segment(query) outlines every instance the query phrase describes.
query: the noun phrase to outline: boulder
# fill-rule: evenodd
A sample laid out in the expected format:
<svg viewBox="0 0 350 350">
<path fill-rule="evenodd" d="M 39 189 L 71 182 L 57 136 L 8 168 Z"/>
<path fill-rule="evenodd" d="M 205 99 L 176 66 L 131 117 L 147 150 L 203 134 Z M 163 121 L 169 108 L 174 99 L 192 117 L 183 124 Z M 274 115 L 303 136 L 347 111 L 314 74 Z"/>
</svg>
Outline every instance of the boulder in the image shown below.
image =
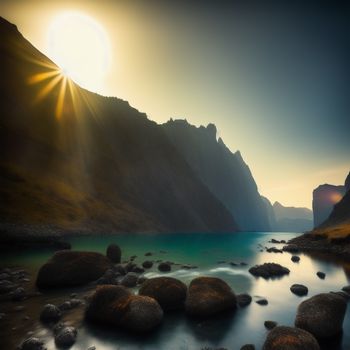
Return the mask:
<svg viewBox="0 0 350 350">
<path fill-rule="evenodd" d="M 290 288 L 291 292 L 299 296 L 304 296 L 308 294 L 308 288 L 306 286 L 299 284 L 293 284 Z"/>
<path fill-rule="evenodd" d="M 271 278 L 282 276 L 290 273 L 290 270 L 287 268 L 275 263 L 265 263 L 261 265 L 254 265 L 256 266 L 250 268 L 249 271 L 251 274 L 257 277 L 262 277 L 266 279 Z"/>
<path fill-rule="evenodd" d="M 268 333 L 267 338 L 263 346 L 263 350 L 320 350 L 320 348 L 317 341 L 312 334 L 309 333 L 304 330 L 296 328 L 282 326 L 278 326 L 273 329 Z"/>
<path fill-rule="evenodd" d="M 69 326 L 67 327 L 63 327 L 55 336 L 55 344 L 59 347 L 68 347 L 72 346 L 75 342 L 77 337 L 77 332 L 76 328 Z"/>
<path fill-rule="evenodd" d="M 153 262 L 148 260 L 144 261 L 142 265 L 143 267 L 148 269 L 151 268 L 152 268 L 153 264 Z"/>
<path fill-rule="evenodd" d="M 118 324 L 118 308 L 116 304 L 118 302 L 123 302 L 127 300 L 131 294 L 124 286 L 118 286 L 107 285 L 103 286 L 98 286 L 89 303 L 86 309 L 85 316 L 87 320 L 96 323 L 109 325 Z M 116 309 L 114 307 L 115 304 Z"/>
<path fill-rule="evenodd" d="M 119 246 L 115 244 L 110 244 L 107 248 L 106 252 L 106 256 L 114 263 L 120 263 L 121 261 L 121 250 Z"/>
<path fill-rule="evenodd" d="M 198 277 L 191 281 L 189 286 L 185 304 L 187 315 L 204 318 L 226 311 L 233 310 L 236 308 L 236 296 L 228 284 L 219 278 L 209 277 Z"/>
<path fill-rule="evenodd" d="M 161 262 L 158 266 L 158 270 L 162 272 L 167 272 L 171 271 L 171 264 L 167 262 Z"/>
<path fill-rule="evenodd" d="M 296 255 L 293 255 L 291 258 L 292 261 L 295 262 L 299 262 L 300 261 L 300 257 Z"/>
<path fill-rule="evenodd" d="M 138 275 L 134 272 L 128 272 L 124 277 L 121 282 L 122 285 L 126 287 L 131 288 L 135 287 L 137 284 L 138 279 Z"/>
<path fill-rule="evenodd" d="M 160 306 L 156 300 L 149 297 L 131 294 L 127 289 L 121 286 L 102 286 L 97 288 L 96 293 L 92 296 L 91 301 L 86 310 L 86 317 L 88 321 L 101 324 L 138 332 L 145 332 L 150 331 L 156 327 L 162 320 L 163 312 Z"/>
<path fill-rule="evenodd" d="M 151 297 L 155 299 L 160 305 L 164 311 L 174 310 L 183 308 L 185 302 L 187 291 L 187 286 L 182 282 L 174 278 L 168 277 L 157 277 L 146 280 L 142 285 L 139 291 L 139 294 Z"/>
<path fill-rule="evenodd" d="M 20 347 L 21 350 L 43 350 L 47 349 L 44 347 L 44 342 L 37 338 L 33 337 L 32 337 L 23 341 L 23 342 Z"/>
<path fill-rule="evenodd" d="M 251 303 L 252 299 L 252 297 L 248 294 L 240 294 L 236 296 L 237 300 L 237 304 L 241 307 L 244 307 L 249 305 Z"/>
<path fill-rule="evenodd" d="M 138 295 L 132 295 L 129 299 L 127 309 L 124 313 L 121 319 L 121 326 L 129 330 L 139 332 L 147 332 L 152 330 L 158 326 L 161 322 L 163 317 L 163 312 L 160 306 L 156 300 L 150 297 Z"/>
<path fill-rule="evenodd" d="M 295 321 L 295 326 L 311 333 L 317 338 L 327 338 L 335 336 L 341 333 L 346 310 L 347 304 L 344 298 L 336 294 L 330 293 L 322 293 L 314 296 L 304 301 L 299 305 Z"/>
<path fill-rule="evenodd" d="M 62 314 L 59 308 L 52 304 L 46 304 L 43 308 L 40 314 L 40 319 L 44 322 L 56 322 L 61 318 Z"/>
<path fill-rule="evenodd" d="M 64 250 L 55 253 L 51 259 L 40 268 L 37 278 L 36 283 L 39 288 L 45 288 L 66 287 L 83 285 L 96 280 L 103 275 L 108 268 L 110 268 L 110 263 L 109 259 L 101 254 L 93 252 L 85 252 Z"/>
</svg>

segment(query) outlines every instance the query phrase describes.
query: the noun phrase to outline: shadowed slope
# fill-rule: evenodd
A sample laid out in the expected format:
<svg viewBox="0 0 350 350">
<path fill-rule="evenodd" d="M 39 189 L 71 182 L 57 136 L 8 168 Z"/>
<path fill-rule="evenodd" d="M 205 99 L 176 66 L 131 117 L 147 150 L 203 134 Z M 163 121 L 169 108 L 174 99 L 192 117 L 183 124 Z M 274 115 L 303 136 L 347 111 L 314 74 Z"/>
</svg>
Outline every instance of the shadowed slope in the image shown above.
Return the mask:
<svg viewBox="0 0 350 350">
<path fill-rule="evenodd" d="M 232 215 L 196 176 L 168 139 L 162 128 L 132 107 L 126 102 L 116 98 L 103 97 L 84 90 L 62 75 L 58 67 L 23 38 L 14 25 L 0 18 L 0 62 L 3 74 L 0 83 L 0 139 L 2 152 L 0 157 L 1 195 L 3 199 L 0 209 L 1 223 L 40 225 L 50 224 L 61 230 L 122 231 L 232 231 L 237 228 Z"/>
</svg>

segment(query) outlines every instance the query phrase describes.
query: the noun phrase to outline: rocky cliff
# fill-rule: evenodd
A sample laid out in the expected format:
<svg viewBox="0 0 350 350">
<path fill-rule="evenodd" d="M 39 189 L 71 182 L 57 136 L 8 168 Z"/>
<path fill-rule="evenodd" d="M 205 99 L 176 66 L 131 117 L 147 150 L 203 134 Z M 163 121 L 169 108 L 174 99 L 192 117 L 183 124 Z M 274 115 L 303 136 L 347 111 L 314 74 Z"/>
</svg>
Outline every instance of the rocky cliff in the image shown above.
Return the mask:
<svg viewBox="0 0 350 350">
<path fill-rule="evenodd" d="M 232 214 L 236 220 L 241 230 L 248 231 L 267 231 L 271 230 L 268 212 L 264 200 L 259 194 L 257 186 L 249 168 L 244 161 L 239 151 L 232 153 L 226 146 L 221 138 L 217 140 L 216 135 L 217 133 L 215 125 L 210 124 L 206 127 L 196 127 L 190 124 L 185 120 L 171 120 L 163 124 L 163 128 L 179 152 L 186 160 L 188 164 L 207 187 L 226 207 Z"/>
<path fill-rule="evenodd" d="M 0 218 L 2 226 L 25 225 L 32 228 L 49 225 L 64 232 L 82 230 L 107 232 L 154 231 L 233 231 L 238 229 L 231 211 L 213 194 L 169 139 L 163 127 L 149 120 L 146 115 L 133 108 L 126 102 L 116 98 L 103 97 L 80 88 L 61 73 L 58 67 L 29 43 L 19 32 L 16 27 L 5 20 L 0 18 L 0 64 L 1 68 L 0 93 L 0 161 L 1 193 Z"/>
</svg>

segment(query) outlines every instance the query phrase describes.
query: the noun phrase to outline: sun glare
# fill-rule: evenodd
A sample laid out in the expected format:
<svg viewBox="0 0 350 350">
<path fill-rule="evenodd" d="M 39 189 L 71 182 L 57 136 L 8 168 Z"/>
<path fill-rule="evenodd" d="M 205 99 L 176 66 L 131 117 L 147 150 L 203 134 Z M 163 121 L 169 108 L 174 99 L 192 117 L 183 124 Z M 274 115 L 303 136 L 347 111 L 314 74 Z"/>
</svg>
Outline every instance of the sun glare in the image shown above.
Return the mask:
<svg viewBox="0 0 350 350">
<path fill-rule="evenodd" d="M 99 92 L 103 87 L 104 80 L 109 68 L 111 57 L 111 50 L 109 40 L 107 35 L 103 28 L 92 18 L 83 14 L 74 12 L 69 12 L 58 15 L 52 22 L 48 31 L 48 53 L 50 57 L 61 69 L 63 75 L 70 78 L 83 87 L 95 92 Z"/>
</svg>

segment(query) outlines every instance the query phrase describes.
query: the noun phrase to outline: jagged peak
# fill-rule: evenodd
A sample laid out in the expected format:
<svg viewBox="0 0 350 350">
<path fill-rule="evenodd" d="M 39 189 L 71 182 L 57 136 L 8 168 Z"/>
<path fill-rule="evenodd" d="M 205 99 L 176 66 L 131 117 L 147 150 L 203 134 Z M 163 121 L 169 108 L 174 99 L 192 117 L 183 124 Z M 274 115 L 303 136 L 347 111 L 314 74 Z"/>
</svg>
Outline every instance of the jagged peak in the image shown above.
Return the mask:
<svg viewBox="0 0 350 350">
<path fill-rule="evenodd" d="M 17 26 L 14 24 L 8 21 L 4 18 L 0 16 L 0 27 L 1 29 L 5 29 L 9 31 L 18 32 L 19 32 Z"/>
</svg>

